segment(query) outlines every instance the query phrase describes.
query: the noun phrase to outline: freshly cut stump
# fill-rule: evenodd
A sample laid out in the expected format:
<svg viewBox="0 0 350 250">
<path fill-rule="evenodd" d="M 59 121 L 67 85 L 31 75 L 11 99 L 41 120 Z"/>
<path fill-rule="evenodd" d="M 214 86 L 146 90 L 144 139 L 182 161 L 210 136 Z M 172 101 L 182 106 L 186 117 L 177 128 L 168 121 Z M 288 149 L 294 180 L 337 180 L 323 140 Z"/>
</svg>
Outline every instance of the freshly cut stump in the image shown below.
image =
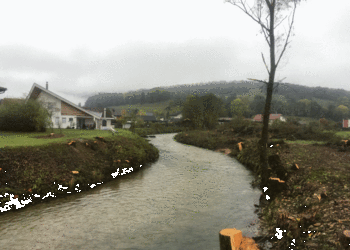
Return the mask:
<svg viewBox="0 0 350 250">
<path fill-rule="evenodd" d="M 219 235 L 220 243 L 220 250 L 238 250 L 240 245 L 242 241 L 242 233 L 241 231 L 234 228 L 228 228 L 220 231 Z"/>
<path fill-rule="evenodd" d="M 344 230 L 341 235 L 340 240 L 343 246 L 348 248 L 345 249 L 350 249 L 350 230 Z"/>
</svg>

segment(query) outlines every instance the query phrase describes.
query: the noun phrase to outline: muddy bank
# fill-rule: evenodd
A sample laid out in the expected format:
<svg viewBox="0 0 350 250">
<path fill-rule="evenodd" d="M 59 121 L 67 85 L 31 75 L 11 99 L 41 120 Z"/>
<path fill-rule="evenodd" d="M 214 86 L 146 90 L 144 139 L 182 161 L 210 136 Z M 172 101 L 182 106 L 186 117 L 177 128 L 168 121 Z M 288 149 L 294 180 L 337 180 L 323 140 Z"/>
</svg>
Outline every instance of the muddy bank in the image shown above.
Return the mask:
<svg viewBox="0 0 350 250">
<path fill-rule="evenodd" d="M 268 145 L 269 173 L 270 178 L 268 183 L 262 184 L 260 179 L 261 171 L 259 167 L 259 155 L 257 149 L 258 136 L 254 135 L 238 136 L 233 133 L 220 133 L 216 131 L 193 131 L 179 134 L 174 138 L 180 142 L 215 150 L 225 149 L 229 156 L 234 157 L 256 174 L 256 181 L 252 184 L 266 187 L 260 199 L 259 210 L 260 224 L 262 235 L 256 238 L 256 242 L 268 240 L 272 243 L 272 249 L 346 249 L 347 239 L 344 239 L 344 232 L 350 228 L 350 221 L 348 217 L 350 206 L 350 194 L 349 190 L 350 174 L 350 155 L 346 144 L 341 146 L 342 142 L 336 142 L 340 145 L 307 145 L 286 143 L 282 140 L 270 140 Z M 264 249 L 260 243 L 260 248 Z"/>
<path fill-rule="evenodd" d="M 1 148 L 0 153 L 0 207 L 3 211 L 16 210 L 16 205 L 8 206 L 10 200 L 18 198 L 18 201 L 26 201 L 22 205 L 28 203 L 26 206 L 45 201 L 72 193 L 84 191 L 103 183 L 118 178 L 125 174 L 131 174 L 141 168 L 146 164 L 157 160 L 159 156 L 159 150 L 144 139 L 136 135 L 132 135 L 129 137 L 117 136 L 111 139 L 106 139 L 101 137 L 97 137 L 92 140 L 85 140 L 80 139 L 70 140 L 65 143 L 54 143 L 47 145 L 32 147 Z"/>
</svg>

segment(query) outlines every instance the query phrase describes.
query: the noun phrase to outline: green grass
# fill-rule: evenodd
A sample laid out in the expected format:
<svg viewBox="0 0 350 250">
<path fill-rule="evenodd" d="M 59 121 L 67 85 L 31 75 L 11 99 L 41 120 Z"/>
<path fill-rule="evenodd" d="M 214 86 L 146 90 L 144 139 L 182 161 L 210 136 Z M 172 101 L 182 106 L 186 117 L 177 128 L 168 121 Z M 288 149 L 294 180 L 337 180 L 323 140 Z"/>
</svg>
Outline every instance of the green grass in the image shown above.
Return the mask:
<svg viewBox="0 0 350 250">
<path fill-rule="evenodd" d="M 298 140 L 292 141 L 286 140 L 287 143 L 294 144 L 313 144 L 315 143 L 320 144 L 324 144 L 327 143 L 322 141 L 306 140 Z"/>
<path fill-rule="evenodd" d="M 337 135 L 343 138 L 349 138 L 350 136 L 350 131 L 338 131 L 340 132 L 336 132 L 336 136 Z"/>
<path fill-rule="evenodd" d="M 89 130 L 67 129 L 62 129 L 62 133 L 66 136 L 60 138 L 50 139 L 40 139 L 34 137 L 40 136 L 44 136 L 49 134 L 53 131 L 49 129 L 45 132 L 27 133 L 17 132 L 0 132 L 0 148 L 7 147 L 32 146 L 43 145 L 51 143 L 65 142 L 69 139 L 81 138 L 82 139 L 90 139 L 94 137 L 99 136 L 106 138 L 113 137 L 112 131 L 98 130 Z M 128 131 L 123 129 L 118 129 L 117 135 L 121 135 L 132 134 Z M 53 129 L 54 134 L 60 134 L 60 129 Z"/>
</svg>

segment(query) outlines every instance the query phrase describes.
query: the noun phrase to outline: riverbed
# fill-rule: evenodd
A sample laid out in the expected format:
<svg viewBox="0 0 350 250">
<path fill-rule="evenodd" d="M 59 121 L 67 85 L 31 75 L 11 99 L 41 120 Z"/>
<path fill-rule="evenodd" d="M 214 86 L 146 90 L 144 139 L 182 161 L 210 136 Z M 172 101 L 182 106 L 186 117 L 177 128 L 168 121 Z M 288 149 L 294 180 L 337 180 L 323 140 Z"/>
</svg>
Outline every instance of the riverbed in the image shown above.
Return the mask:
<svg viewBox="0 0 350 250">
<path fill-rule="evenodd" d="M 160 150 L 160 157 L 156 163 L 146 166 L 138 172 L 117 177 L 114 181 L 97 186 L 86 192 L 74 194 L 45 203 L 39 204 L 14 213 L 2 214 L 0 218 L 0 245 L 6 249 L 144 249 L 219 249 L 219 230 L 226 228 L 236 228 L 241 230 L 245 236 L 251 237 L 257 234 L 257 226 L 250 226 L 258 221 L 254 205 L 258 203 L 261 191 L 251 187 L 250 183 L 253 179 L 253 175 L 242 165 L 236 160 L 217 152 L 181 144 L 173 140 L 174 134 L 163 134 L 149 140 Z"/>
</svg>

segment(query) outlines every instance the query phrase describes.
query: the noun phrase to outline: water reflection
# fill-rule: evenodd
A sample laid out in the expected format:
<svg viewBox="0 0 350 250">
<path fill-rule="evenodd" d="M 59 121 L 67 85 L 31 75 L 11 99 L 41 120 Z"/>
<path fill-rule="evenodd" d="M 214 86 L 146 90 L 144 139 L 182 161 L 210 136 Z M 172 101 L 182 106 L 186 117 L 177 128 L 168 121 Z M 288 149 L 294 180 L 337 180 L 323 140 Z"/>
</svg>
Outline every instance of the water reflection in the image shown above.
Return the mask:
<svg viewBox="0 0 350 250">
<path fill-rule="evenodd" d="M 152 143 L 160 149 L 160 159 L 151 166 L 144 166 L 141 171 L 117 177 L 115 181 L 104 184 L 86 192 L 75 194 L 46 203 L 37 205 L 16 213 L 1 215 L 0 220 L 0 244 L 8 249 L 148 249 L 219 249 L 218 233 L 221 229 L 229 227 L 239 228 L 247 236 L 253 235 L 256 229 L 251 230 L 248 226 L 256 217 L 253 204 L 258 202 L 260 190 L 250 188 L 251 175 L 244 167 L 234 160 L 220 153 L 181 144 L 172 140 L 173 134 L 165 134 L 151 139 Z"/>
</svg>

